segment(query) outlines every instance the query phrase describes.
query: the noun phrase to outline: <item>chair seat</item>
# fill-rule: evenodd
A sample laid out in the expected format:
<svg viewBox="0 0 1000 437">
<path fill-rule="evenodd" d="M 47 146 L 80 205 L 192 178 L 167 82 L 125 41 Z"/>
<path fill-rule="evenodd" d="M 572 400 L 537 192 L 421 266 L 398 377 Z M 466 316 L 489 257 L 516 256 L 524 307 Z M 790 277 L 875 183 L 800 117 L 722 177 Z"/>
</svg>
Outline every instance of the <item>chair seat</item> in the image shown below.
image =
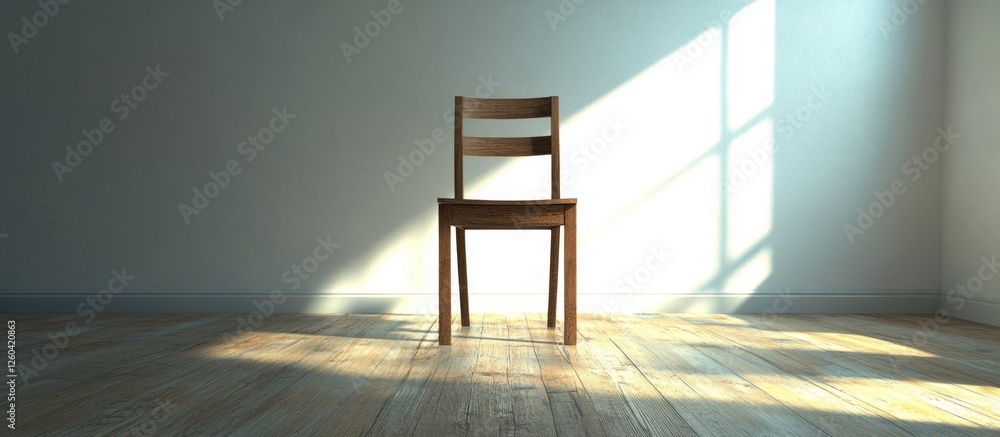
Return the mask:
<svg viewBox="0 0 1000 437">
<path fill-rule="evenodd" d="M 450 219 L 450 224 L 460 229 L 548 229 L 557 228 L 564 225 L 565 221 L 564 215 L 567 208 L 576 206 L 576 199 L 503 200 L 462 199 L 438 198 L 439 205 L 448 208 Z"/>
<path fill-rule="evenodd" d="M 466 205 L 480 205 L 503 206 L 520 206 L 543 205 L 573 205 L 577 203 L 577 198 L 548 199 L 526 200 L 494 200 L 470 199 L 438 198 L 438 204 Z"/>
</svg>

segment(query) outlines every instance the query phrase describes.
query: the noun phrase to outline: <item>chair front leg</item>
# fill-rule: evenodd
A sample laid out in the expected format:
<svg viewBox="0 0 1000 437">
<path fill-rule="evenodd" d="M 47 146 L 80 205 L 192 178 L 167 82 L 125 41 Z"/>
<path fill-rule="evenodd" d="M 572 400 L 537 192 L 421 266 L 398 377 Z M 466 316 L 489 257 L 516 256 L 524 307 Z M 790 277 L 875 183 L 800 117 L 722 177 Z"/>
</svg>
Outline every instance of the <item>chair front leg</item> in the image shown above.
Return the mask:
<svg viewBox="0 0 1000 437">
<path fill-rule="evenodd" d="M 450 205 L 439 204 L 438 212 L 439 220 L 438 234 L 439 240 L 439 345 L 451 345 L 451 294 L 450 281 L 451 277 L 450 244 L 451 231 L 450 220 Z"/>
<path fill-rule="evenodd" d="M 565 226 L 564 268 L 565 280 L 564 285 L 565 289 L 564 324 L 564 345 L 575 345 L 577 341 L 576 282 L 576 248 L 577 242 L 576 227 L 576 205 L 570 205 L 566 207 L 564 215 Z"/>
<path fill-rule="evenodd" d="M 470 326 L 470 320 L 468 296 L 468 286 L 466 256 L 466 250 L 465 229 L 456 229 L 456 237 L 458 273 L 459 285 L 460 291 L 459 295 L 460 299 L 461 323 L 464 328 Z"/>
</svg>

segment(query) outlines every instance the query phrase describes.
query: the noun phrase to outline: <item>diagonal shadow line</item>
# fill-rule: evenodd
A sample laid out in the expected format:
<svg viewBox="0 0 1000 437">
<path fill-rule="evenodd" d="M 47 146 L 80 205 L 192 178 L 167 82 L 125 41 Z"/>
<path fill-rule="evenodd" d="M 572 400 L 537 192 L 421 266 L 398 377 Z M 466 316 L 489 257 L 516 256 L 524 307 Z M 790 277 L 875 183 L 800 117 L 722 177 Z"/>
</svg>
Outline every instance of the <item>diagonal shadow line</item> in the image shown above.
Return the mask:
<svg viewBox="0 0 1000 437">
<path fill-rule="evenodd" d="M 729 274 L 741 267 L 746 263 L 750 261 L 753 257 L 766 248 L 772 235 L 769 232 L 766 236 L 762 237 L 759 241 L 749 248 L 737 259 L 721 264 L 715 276 L 705 281 L 696 288 L 713 287 L 722 288 L 723 282 Z"/>
</svg>

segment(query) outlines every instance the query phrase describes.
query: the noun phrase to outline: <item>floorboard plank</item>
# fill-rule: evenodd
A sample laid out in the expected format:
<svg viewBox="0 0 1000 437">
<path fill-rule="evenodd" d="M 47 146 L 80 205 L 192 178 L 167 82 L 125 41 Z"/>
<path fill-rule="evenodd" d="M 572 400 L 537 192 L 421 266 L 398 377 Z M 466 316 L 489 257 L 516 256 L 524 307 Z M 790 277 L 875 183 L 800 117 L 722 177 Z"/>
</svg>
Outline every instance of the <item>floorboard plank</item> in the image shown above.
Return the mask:
<svg viewBox="0 0 1000 437">
<path fill-rule="evenodd" d="M 411 435 L 419 418 L 419 407 L 428 395 L 428 387 L 435 371 L 445 363 L 441 349 L 437 346 L 437 321 L 435 317 L 428 316 L 420 319 L 421 323 L 416 326 L 424 326 L 414 331 L 423 330 L 423 334 L 398 388 L 389 398 L 386 404 L 379 411 L 366 435 L 375 436 L 394 436 Z"/>
<path fill-rule="evenodd" d="M 341 406 L 345 398 L 355 391 L 376 369 L 375 365 L 390 352 L 396 341 L 389 342 L 385 340 L 391 331 L 406 323 L 397 316 L 372 316 L 375 320 L 373 324 L 353 338 L 347 338 L 346 344 L 333 354 L 327 354 L 327 358 L 313 365 L 304 376 L 252 413 L 245 422 L 232 432 L 237 435 L 302 435 L 312 432 Z M 347 421 L 354 419 L 337 415 L 339 419 Z"/>
<path fill-rule="evenodd" d="M 592 398 L 577 373 L 564 347 L 559 346 L 563 337 L 561 332 L 547 327 L 546 316 L 528 314 L 525 318 L 532 341 L 532 348 L 535 354 L 557 435 L 564 436 L 607 436 L 606 432 L 598 419 L 598 414 Z"/>
<path fill-rule="evenodd" d="M 791 365 L 795 374 L 808 375 L 835 390 L 846 393 L 894 422 L 909 433 L 919 435 L 938 435 L 941 429 L 947 429 L 950 435 L 975 435 L 976 424 L 929 404 L 934 395 L 911 384 L 909 379 L 899 377 L 891 370 L 882 370 L 861 358 L 857 352 L 839 343 L 845 333 L 820 326 L 822 319 L 810 317 L 805 320 L 793 315 L 786 315 L 780 318 L 780 327 L 772 332 L 785 340 L 797 343 L 801 349 L 778 348 L 785 356 L 784 364 Z"/>
<path fill-rule="evenodd" d="M 623 390 L 619 383 L 601 362 L 600 357 L 594 350 L 597 346 L 594 342 L 602 335 L 596 326 L 597 320 L 588 315 L 581 315 L 578 319 L 579 342 L 575 347 L 566 347 L 565 350 L 576 372 L 591 398 L 597 413 L 597 418 L 607 434 L 623 436 L 644 436 L 649 435 L 639 418 L 635 416 L 629 402 L 630 394 Z"/>
<path fill-rule="evenodd" d="M 1000 435 L 1000 328 L 954 319 L 933 328 L 927 341 L 913 341 L 914 333 L 932 324 L 928 315 L 743 315 L 699 314 L 579 315 L 579 345 L 563 346 L 561 330 L 546 327 L 546 314 L 473 314 L 471 327 L 462 328 L 458 317 L 453 317 L 453 345 L 437 346 L 437 322 L 433 315 L 274 315 L 246 333 L 233 336 L 239 315 L 183 314 L 160 315 L 106 314 L 97 316 L 28 384 L 18 386 L 18 430 L 27 435 L 476 435 L 616 435 L 893 435 Z M 7 314 L 18 323 L 18 371 L 30 366 L 31 347 L 44 347 L 76 314 Z"/>
<path fill-rule="evenodd" d="M 817 435 L 819 429 L 757 387 L 697 348 L 700 340 L 685 329 L 686 321 L 679 317 L 669 316 L 642 317 L 622 315 L 627 321 L 621 325 L 630 336 L 644 340 L 645 347 L 661 361 L 661 365 L 673 371 L 678 378 L 686 384 L 697 397 L 680 404 L 691 404 L 693 418 L 688 422 L 697 429 L 706 429 L 707 433 L 731 435 L 748 432 L 753 435 Z M 671 326 L 670 330 L 664 330 L 660 326 Z"/>
<path fill-rule="evenodd" d="M 260 327 L 267 330 L 237 337 L 231 342 L 220 341 L 203 346 L 201 354 L 192 352 L 176 354 L 154 361 L 147 361 L 136 370 L 108 376 L 104 379 L 73 386 L 72 396 L 80 400 L 50 411 L 43 421 L 31 421 L 28 428 L 33 431 L 36 426 L 44 427 L 45 432 L 59 433 L 82 424 L 70 420 L 74 417 L 85 417 L 82 426 L 90 433 L 129 422 L 149 408 L 143 407 L 136 412 L 136 405 L 145 406 L 156 405 L 160 402 L 170 402 L 175 405 L 183 405 L 191 403 L 190 399 L 201 399 L 205 393 L 211 393 L 217 382 L 232 374 L 234 360 L 251 363 L 240 367 L 242 372 L 254 372 L 258 367 L 254 357 L 262 355 L 273 355 L 296 344 L 295 339 L 278 337 L 272 331 L 280 332 L 298 325 L 302 322 L 293 317 L 271 318 Z M 202 364 L 196 367 L 188 364 L 193 362 Z M 59 396 L 71 394 L 62 391 Z M 205 355 L 212 358 L 206 360 Z"/>
<path fill-rule="evenodd" d="M 800 416 L 828 435 L 872 435 L 903 436 L 909 434 L 891 421 L 879 416 L 878 411 L 858 403 L 856 399 L 811 378 L 807 375 L 799 375 L 776 364 L 788 360 L 778 352 L 754 346 L 772 340 L 747 327 L 729 328 L 723 324 L 703 323 L 688 331 L 702 339 L 696 348 L 770 395 L 775 401 L 792 409 Z M 620 323 L 629 324 L 631 320 L 624 318 Z"/>
<path fill-rule="evenodd" d="M 507 315 L 505 318 L 509 340 L 510 358 L 505 370 L 511 396 L 515 436 L 557 435 L 557 433 L 541 373 L 540 366 L 532 344 L 530 329 L 525 318 L 521 315 Z"/>
<path fill-rule="evenodd" d="M 608 374 L 625 396 L 634 415 L 651 436 L 668 436 L 697 435 L 685 418 L 681 416 L 670 402 L 670 397 L 662 394 L 637 366 L 635 361 L 620 345 L 632 335 L 613 322 L 609 317 L 600 315 L 588 315 L 586 319 L 596 331 L 588 346 L 592 347 Z"/>
<path fill-rule="evenodd" d="M 466 435 L 469 429 L 471 397 L 474 389 L 472 375 L 478 361 L 484 328 L 484 315 L 475 315 L 470 318 L 470 327 L 460 327 L 460 317 L 453 317 L 453 340 L 451 346 L 440 346 L 440 350 L 447 363 L 440 373 L 435 374 L 430 384 L 428 401 L 421 405 L 418 422 L 414 432 L 416 436 L 429 435 Z"/>
</svg>

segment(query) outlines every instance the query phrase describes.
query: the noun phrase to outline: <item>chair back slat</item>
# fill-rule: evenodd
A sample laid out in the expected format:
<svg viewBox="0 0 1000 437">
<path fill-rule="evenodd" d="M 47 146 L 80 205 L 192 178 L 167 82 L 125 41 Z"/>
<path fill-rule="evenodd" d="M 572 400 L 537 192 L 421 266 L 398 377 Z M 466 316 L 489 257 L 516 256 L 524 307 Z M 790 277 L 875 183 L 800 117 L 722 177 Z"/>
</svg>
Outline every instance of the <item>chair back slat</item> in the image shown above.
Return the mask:
<svg viewBox="0 0 1000 437">
<path fill-rule="evenodd" d="M 465 97 L 463 101 L 463 114 L 465 118 L 484 119 L 520 119 L 549 117 L 551 112 L 551 97 L 539 98 L 502 99 L 482 98 L 471 98 Z"/>
<path fill-rule="evenodd" d="M 463 156 L 517 157 L 522 156 L 551 155 L 551 192 L 553 200 L 560 197 L 559 154 L 559 122 L 558 97 L 500 99 L 474 98 L 457 96 L 455 102 L 454 140 L 455 146 L 455 199 L 464 199 L 463 180 Z M 550 117 L 550 135 L 531 137 L 510 137 L 506 138 L 465 136 L 463 128 L 465 118 L 488 119 L 512 119 L 541 118 Z"/>
<path fill-rule="evenodd" d="M 488 156 L 507 157 L 526 156 L 547 155 L 551 153 L 551 136 L 538 136 L 536 137 L 502 137 L 498 138 L 490 137 L 465 137 L 463 141 L 464 156 Z"/>
</svg>

